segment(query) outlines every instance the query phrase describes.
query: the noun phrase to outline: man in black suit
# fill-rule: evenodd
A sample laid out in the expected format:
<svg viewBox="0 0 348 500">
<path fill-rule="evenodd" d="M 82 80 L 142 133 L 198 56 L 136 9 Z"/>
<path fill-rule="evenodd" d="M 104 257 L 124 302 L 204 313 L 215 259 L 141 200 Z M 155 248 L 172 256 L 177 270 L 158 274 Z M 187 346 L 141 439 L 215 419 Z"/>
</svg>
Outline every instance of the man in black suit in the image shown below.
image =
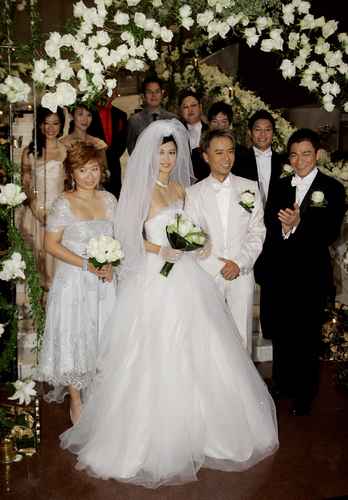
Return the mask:
<svg viewBox="0 0 348 500">
<path fill-rule="evenodd" d="M 205 122 L 201 120 L 202 106 L 199 98 L 197 94 L 189 89 L 185 89 L 180 94 L 178 103 L 180 108 L 184 126 L 188 129 L 192 164 L 193 166 L 194 174 L 198 181 L 206 177 L 210 174 L 210 170 L 208 166 L 201 157 L 199 151 L 199 141 L 202 133 L 209 128 Z"/>
<path fill-rule="evenodd" d="M 342 220 L 346 210 L 345 191 L 342 184 L 318 171 L 316 164 L 321 152 L 319 138 L 316 133 L 308 129 L 300 129 L 290 137 L 288 144 L 291 165 L 296 175 L 278 180 L 270 193 L 265 212 L 265 221 L 267 232 L 259 272 L 259 281 L 262 290 L 260 307 L 262 331 L 265 338 L 273 340 L 273 379 L 276 385 L 271 394 L 275 401 L 285 396 L 296 399 L 289 410 L 292 415 L 303 415 L 308 413 L 318 390 L 318 355 L 324 311 L 327 297 L 334 294 L 331 259 L 328 247 L 339 237 Z"/>
<path fill-rule="evenodd" d="M 285 159 L 271 148 L 271 143 L 273 138 L 275 126 L 275 121 L 272 115 L 266 110 L 257 111 L 249 120 L 248 130 L 253 146 L 236 157 L 236 161 L 233 170 L 233 174 L 239 176 L 253 180 L 258 182 L 262 198 L 264 208 L 265 208 L 268 195 L 274 183 L 280 176 L 282 172 L 282 166 L 285 162 Z"/>
<path fill-rule="evenodd" d="M 126 149 L 127 131 L 127 113 L 112 105 L 112 101 L 116 98 L 117 91 L 115 87 L 109 97 L 106 92 L 101 98 L 101 102 L 96 102 L 98 110 L 92 112 L 92 122 L 87 131 L 91 136 L 98 137 L 106 142 L 108 146 L 106 153 L 108 164 L 108 168 L 111 175 L 110 182 L 106 183 L 104 187 L 118 198 L 121 190 L 121 169 L 120 158 Z M 115 77 L 112 73 L 108 72 L 105 76 L 106 79 Z"/>
</svg>

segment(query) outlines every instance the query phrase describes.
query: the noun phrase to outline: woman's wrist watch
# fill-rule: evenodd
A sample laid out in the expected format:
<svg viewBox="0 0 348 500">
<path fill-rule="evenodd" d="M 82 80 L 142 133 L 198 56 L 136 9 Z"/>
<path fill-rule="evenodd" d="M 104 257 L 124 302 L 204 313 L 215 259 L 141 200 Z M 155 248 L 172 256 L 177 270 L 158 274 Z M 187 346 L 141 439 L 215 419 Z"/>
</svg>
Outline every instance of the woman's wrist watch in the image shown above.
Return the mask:
<svg viewBox="0 0 348 500">
<path fill-rule="evenodd" d="M 87 271 L 88 260 L 87 258 L 83 260 L 82 271 Z"/>
</svg>

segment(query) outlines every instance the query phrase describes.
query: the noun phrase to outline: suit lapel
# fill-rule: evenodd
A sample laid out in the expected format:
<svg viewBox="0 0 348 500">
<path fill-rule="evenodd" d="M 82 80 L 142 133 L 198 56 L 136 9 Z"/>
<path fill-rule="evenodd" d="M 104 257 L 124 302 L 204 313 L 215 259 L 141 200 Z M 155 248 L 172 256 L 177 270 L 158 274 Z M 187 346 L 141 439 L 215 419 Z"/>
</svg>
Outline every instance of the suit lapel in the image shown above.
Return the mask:
<svg viewBox="0 0 348 500">
<path fill-rule="evenodd" d="M 243 210 L 244 210 L 239 204 L 238 196 L 242 190 L 242 184 L 243 178 L 232 175 L 231 180 L 230 206 L 229 212 L 228 231 L 229 237 L 233 232 L 238 221 L 241 208 Z"/>
</svg>

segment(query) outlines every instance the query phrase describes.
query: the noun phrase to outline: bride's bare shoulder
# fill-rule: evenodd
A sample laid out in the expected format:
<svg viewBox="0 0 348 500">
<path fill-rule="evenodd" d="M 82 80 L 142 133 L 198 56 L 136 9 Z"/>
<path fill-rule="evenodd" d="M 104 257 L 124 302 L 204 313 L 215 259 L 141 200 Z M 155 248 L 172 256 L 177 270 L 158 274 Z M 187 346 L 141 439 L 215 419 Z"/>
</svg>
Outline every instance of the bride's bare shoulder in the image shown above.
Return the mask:
<svg viewBox="0 0 348 500">
<path fill-rule="evenodd" d="M 173 181 L 172 184 L 175 188 L 180 198 L 184 199 L 184 189 L 182 185 L 178 183 Z"/>
</svg>

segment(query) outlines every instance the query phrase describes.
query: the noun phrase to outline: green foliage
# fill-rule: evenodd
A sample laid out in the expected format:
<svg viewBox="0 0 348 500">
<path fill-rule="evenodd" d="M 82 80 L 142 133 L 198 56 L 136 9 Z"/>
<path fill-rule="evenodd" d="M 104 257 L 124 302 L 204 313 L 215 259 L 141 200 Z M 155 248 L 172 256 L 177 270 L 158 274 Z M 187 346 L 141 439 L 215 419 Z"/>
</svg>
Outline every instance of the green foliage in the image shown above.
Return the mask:
<svg viewBox="0 0 348 500">
<path fill-rule="evenodd" d="M 41 277 L 37 270 L 36 261 L 32 251 L 26 242 L 23 235 L 13 223 L 14 217 L 14 208 L 8 207 L 0 205 L 0 218 L 4 220 L 8 225 L 8 229 L 6 237 L 9 249 L 0 259 L 0 269 L 2 266 L 2 262 L 9 259 L 15 251 L 20 253 L 22 258 L 26 265 L 27 279 L 27 285 L 30 307 L 29 319 L 34 320 L 39 346 L 44 331 L 45 315 L 41 304 L 43 293 L 41 286 Z M 5 333 L 2 335 L 5 340 L 5 347 L 0 356 L 0 374 L 8 369 L 10 361 L 13 359 L 17 345 L 19 313 L 17 308 L 14 304 L 7 302 L 4 297 L 0 297 L 0 311 L 3 322 L 5 326 Z M 20 166 L 13 163 L 7 157 L 4 148 L 0 148 L 0 165 L 10 179 L 20 171 Z M 20 184 L 18 180 L 14 182 Z"/>
</svg>

